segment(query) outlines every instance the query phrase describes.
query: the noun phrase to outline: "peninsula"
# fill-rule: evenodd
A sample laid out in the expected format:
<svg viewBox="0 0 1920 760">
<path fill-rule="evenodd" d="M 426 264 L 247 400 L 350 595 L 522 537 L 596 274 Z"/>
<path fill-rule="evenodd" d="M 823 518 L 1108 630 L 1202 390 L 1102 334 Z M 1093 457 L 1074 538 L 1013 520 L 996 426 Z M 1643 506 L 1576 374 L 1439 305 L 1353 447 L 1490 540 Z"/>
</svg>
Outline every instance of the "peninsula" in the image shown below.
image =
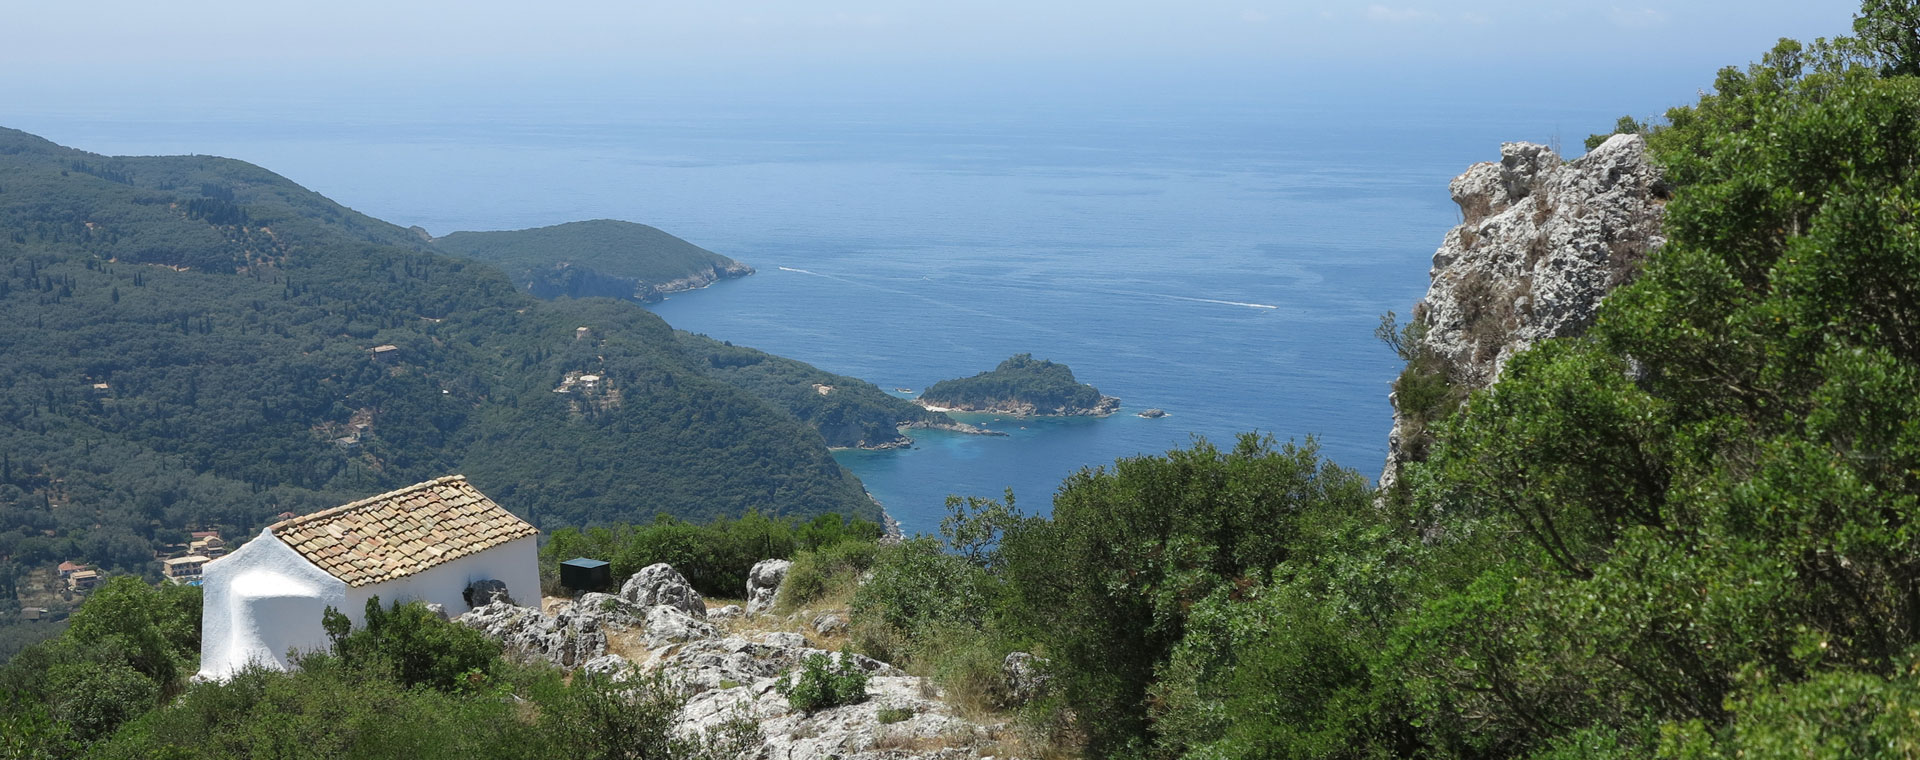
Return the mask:
<svg viewBox="0 0 1920 760">
<path fill-rule="evenodd" d="M 503 269 L 522 289 L 539 298 L 616 297 L 642 302 L 659 302 L 666 294 L 702 288 L 719 281 L 751 275 L 753 268 L 648 225 L 602 218 L 526 230 L 487 232 L 457 232 L 429 240 L 435 247 L 453 255 L 485 262 Z"/>
<path fill-rule="evenodd" d="M 1000 363 L 994 370 L 966 378 L 941 381 L 928 388 L 915 402 L 928 410 L 992 413 L 1022 416 L 1108 416 L 1120 408 L 1120 399 L 1103 395 L 1093 386 L 1078 382 L 1067 365 L 1045 360 L 1036 360 L 1029 354 L 1018 354 Z"/>
</svg>

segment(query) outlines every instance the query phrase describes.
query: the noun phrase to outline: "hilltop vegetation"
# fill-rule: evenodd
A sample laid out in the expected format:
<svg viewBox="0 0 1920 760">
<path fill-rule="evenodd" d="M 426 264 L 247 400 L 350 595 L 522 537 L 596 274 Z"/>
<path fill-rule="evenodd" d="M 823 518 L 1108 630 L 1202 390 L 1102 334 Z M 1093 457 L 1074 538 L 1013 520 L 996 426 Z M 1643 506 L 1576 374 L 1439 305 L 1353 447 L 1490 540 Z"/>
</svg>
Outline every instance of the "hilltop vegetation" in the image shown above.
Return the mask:
<svg viewBox="0 0 1920 760">
<path fill-rule="evenodd" d="M 666 513 L 698 520 L 756 510 L 772 515 L 853 514 L 878 518 L 854 478 L 830 458 L 821 436 L 786 412 L 711 376 L 709 366 L 690 358 L 669 326 L 635 305 L 602 299 L 543 302 L 523 294 L 493 268 L 440 255 L 406 230 L 356 214 L 255 166 L 209 157 L 113 158 L 67 149 L 17 131 L 0 132 L 0 355 L 0 550 L 0 599 L 10 613 L 16 577 L 66 559 L 97 563 L 110 572 L 153 574 L 153 549 L 203 527 L 245 537 L 284 511 L 304 513 L 451 472 L 463 472 L 502 504 L 548 529 Z"/>
<path fill-rule="evenodd" d="M 717 280 L 750 275 L 753 269 L 650 226 L 624 221 L 600 219 L 515 231 L 455 232 L 431 241 L 442 251 L 498 266 L 530 293 L 541 298 L 603 296 L 655 302 L 666 293 L 702 287 Z"/>
<path fill-rule="evenodd" d="M 680 346 L 692 356 L 692 363 L 712 377 L 752 393 L 817 429 L 831 446 L 872 448 L 895 447 L 911 442 L 898 429 L 903 426 L 954 428 L 959 425 L 944 413 L 930 411 L 907 400 L 892 396 L 867 381 L 823 371 L 808 364 L 684 332 L 678 334 Z"/>
<path fill-rule="evenodd" d="M 918 399 L 918 403 L 958 411 L 1005 413 L 1021 415 L 1108 415 L 1118 409 L 1118 399 L 1101 395 L 1093 386 L 1078 382 L 1067 365 L 1045 360 L 1036 360 L 1029 354 L 1018 354 L 1000 363 L 994 370 L 966 378 L 941 381 L 926 389 Z"/>
</svg>

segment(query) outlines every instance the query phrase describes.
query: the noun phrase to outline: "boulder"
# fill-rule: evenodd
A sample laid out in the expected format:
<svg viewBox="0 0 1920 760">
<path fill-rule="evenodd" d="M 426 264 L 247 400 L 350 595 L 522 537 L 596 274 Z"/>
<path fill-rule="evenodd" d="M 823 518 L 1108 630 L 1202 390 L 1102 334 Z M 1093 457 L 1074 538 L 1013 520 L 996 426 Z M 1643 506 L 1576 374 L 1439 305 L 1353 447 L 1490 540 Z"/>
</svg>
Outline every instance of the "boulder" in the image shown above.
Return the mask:
<svg viewBox="0 0 1920 760">
<path fill-rule="evenodd" d="M 491 579 L 472 582 L 463 592 L 463 597 L 470 609 L 484 606 L 497 602 L 505 602 L 509 604 L 514 604 L 514 600 L 509 596 L 507 586 L 503 581 Z"/>
<path fill-rule="evenodd" d="M 568 604 L 549 617 L 538 610 L 497 601 L 474 609 L 456 618 L 455 622 L 474 628 L 502 643 L 509 654 L 524 658 L 543 659 L 563 667 L 575 667 L 606 654 L 607 644 L 604 619 L 595 613 Z"/>
<path fill-rule="evenodd" d="M 768 559 L 756 563 L 750 571 L 746 589 L 746 614 L 753 615 L 764 613 L 772 608 L 779 586 L 784 580 L 791 565 L 791 561 L 780 559 Z"/>
<path fill-rule="evenodd" d="M 567 606 L 600 616 L 605 623 L 615 628 L 627 628 L 644 626 L 646 618 L 646 610 L 614 595 L 598 592 L 588 592 L 569 602 Z"/>
<path fill-rule="evenodd" d="M 882 675 L 869 679 L 867 701 L 804 714 L 793 709 L 774 687 L 775 679 L 762 679 L 734 688 L 704 691 L 693 696 L 682 712 L 678 732 L 688 736 L 719 726 L 727 720 L 742 717 L 759 725 L 763 758 L 838 758 L 842 760 L 969 759 L 993 753 L 995 739 L 1005 730 L 1000 724 L 977 724 L 960 717 L 947 704 L 925 697 L 922 679 L 900 675 Z M 883 725 L 877 716 L 882 709 L 904 711 L 908 718 Z"/>
<path fill-rule="evenodd" d="M 709 610 L 708 615 L 708 620 L 719 620 L 736 619 L 744 617 L 745 613 L 744 609 L 739 605 L 734 605 L 730 604 L 713 610 Z"/>
<path fill-rule="evenodd" d="M 587 661 L 580 666 L 580 671 L 597 676 L 611 677 L 617 680 L 623 680 L 631 675 L 633 671 L 633 666 L 631 662 L 617 654 L 606 654 Z"/>
<path fill-rule="evenodd" d="M 619 598 L 642 609 L 648 609 L 658 605 L 668 605 L 678 608 L 691 616 L 703 620 L 707 617 L 704 598 L 694 590 L 682 575 L 666 563 L 656 563 L 641 570 L 624 583 L 619 594 Z"/>
<path fill-rule="evenodd" d="M 1003 675 L 1006 680 L 1010 698 L 1015 705 L 1024 704 L 1044 695 L 1051 678 L 1040 669 L 1045 661 L 1032 654 L 1024 652 L 1014 652 L 1007 655 L 1003 662 Z"/>
<path fill-rule="evenodd" d="M 645 615 L 645 627 L 646 645 L 650 648 L 659 648 L 675 643 L 707 638 L 716 635 L 716 629 L 704 620 L 694 618 L 681 609 L 670 605 L 657 605 L 648 609 Z"/>
<path fill-rule="evenodd" d="M 845 633 L 848 628 L 848 622 L 845 616 L 837 612 L 830 611 L 819 614 L 811 621 L 810 625 L 814 631 L 824 636 L 830 636 Z"/>
</svg>

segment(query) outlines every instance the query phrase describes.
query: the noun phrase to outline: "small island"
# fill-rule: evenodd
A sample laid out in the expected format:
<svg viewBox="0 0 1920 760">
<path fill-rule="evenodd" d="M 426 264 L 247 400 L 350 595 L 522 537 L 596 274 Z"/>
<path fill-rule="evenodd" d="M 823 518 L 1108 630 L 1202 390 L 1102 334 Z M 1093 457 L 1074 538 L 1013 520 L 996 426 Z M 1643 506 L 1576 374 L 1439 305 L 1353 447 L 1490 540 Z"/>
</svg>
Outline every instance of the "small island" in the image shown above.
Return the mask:
<svg viewBox="0 0 1920 760">
<path fill-rule="evenodd" d="M 1019 354 L 1000 363 L 994 370 L 966 378 L 941 381 L 926 389 L 914 402 L 930 410 L 1004 414 L 1020 416 L 1108 416 L 1120 408 L 1120 399 L 1103 395 L 1093 386 L 1078 382 L 1067 365 L 1045 360 L 1036 360 L 1029 354 Z"/>
</svg>

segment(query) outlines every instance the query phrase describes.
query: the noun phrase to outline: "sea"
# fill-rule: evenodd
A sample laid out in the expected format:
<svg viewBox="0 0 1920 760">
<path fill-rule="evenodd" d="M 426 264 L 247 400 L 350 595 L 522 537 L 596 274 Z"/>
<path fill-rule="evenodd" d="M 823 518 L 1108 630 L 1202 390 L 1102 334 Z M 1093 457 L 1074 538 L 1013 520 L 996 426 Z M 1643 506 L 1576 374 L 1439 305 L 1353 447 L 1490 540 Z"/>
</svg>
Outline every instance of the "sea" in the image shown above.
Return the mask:
<svg viewBox="0 0 1920 760">
<path fill-rule="evenodd" d="M 949 496 L 1013 497 L 1024 511 L 1044 514 L 1067 475 L 1206 441 L 1227 449 L 1244 433 L 1315 446 L 1334 463 L 1377 477 L 1390 425 L 1389 386 L 1400 364 L 1372 333 L 1385 312 L 1406 314 L 1426 289 L 1431 254 L 1458 216 L 1447 182 L 1476 161 L 1497 160 L 1502 140 L 1558 143 L 1567 154 L 1622 113 L 1646 114 L 1688 99 L 1690 81 L 1627 88 L 1606 96 L 1547 88 L 1457 94 L 1422 88 L 1357 97 L 1334 88 L 1056 99 L 1027 96 L 1008 102 L 974 91 L 958 102 L 934 91 L 908 97 L 705 101 L 683 93 L 667 101 L 552 91 L 493 98 L 241 98 L 18 101 L 0 107 L 2 124 L 103 154 L 211 153 L 256 162 L 359 211 L 433 233 L 530 227 L 608 217 L 648 223 L 756 267 L 758 273 L 649 306 L 673 326 L 808 362 L 909 398 L 934 382 L 981 372 L 1020 352 L 1068 364 L 1079 379 L 1123 400 L 1122 412 L 1106 418 L 1029 419 L 965 415 L 1003 438 L 917 430 L 911 449 L 835 453 L 909 533 L 937 532 Z"/>
</svg>

